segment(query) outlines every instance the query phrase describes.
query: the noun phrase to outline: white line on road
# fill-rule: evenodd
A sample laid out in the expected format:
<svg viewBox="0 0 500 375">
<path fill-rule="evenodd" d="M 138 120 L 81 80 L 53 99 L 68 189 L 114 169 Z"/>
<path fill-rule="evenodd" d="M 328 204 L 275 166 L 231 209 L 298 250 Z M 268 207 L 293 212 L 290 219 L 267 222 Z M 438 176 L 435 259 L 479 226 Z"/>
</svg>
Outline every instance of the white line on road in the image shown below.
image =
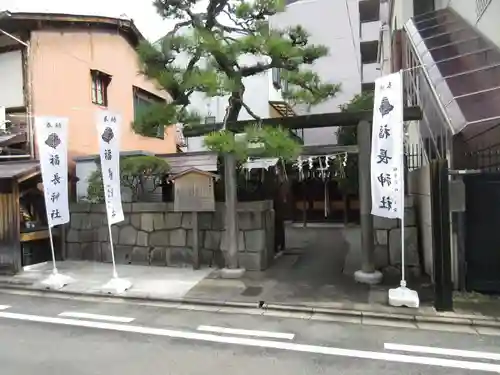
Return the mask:
<svg viewBox="0 0 500 375">
<path fill-rule="evenodd" d="M 279 339 L 292 340 L 295 336 L 294 334 L 288 333 L 275 332 L 254 330 L 250 330 L 229 328 L 213 326 L 200 325 L 197 329 L 199 331 L 218 333 L 224 334 L 237 335 L 243 335 L 261 337 L 274 338 Z"/>
<path fill-rule="evenodd" d="M 74 312 L 68 311 L 70 312 L 64 312 L 57 315 L 63 317 L 78 318 L 107 321 L 119 323 L 129 323 L 135 320 L 134 318 L 114 316 L 106 315 L 92 314 L 88 313 Z"/>
<path fill-rule="evenodd" d="M 399 351 L 440 355 L 447 356 L 455 356 L 467 358 L 471 358 L 491 360 L 500 361 L 500 353 L 483 352 L 441 348 L 433 347 L 422 346 L 406 345 L 390 343 L 385 343 L 383 347 L 387 350 Z"/>
<path fill-rule="evenodd" d="M 0 310 L 4 310 L 9 308 L 12 306 L 6 305 L 0 305 Z"/>
<path fill-rule="evenodd" d="M 221 336 L 209 334 L 130 325 L 60 318 L 48 317 L 16 313 L 0 312 L 0 318 L 12 319 L 24 321 L 64 325 L 143 334 L 175 338 L 255 347 L 268 348 L 291 351 L 357 358 L 434 366 L 475 370 L 500 373 L 500 365 L 487 363 L 463 361 L 448 359 L 377 352 L 357 350 L 311 345 L 236 337 Z"/>
</svg>

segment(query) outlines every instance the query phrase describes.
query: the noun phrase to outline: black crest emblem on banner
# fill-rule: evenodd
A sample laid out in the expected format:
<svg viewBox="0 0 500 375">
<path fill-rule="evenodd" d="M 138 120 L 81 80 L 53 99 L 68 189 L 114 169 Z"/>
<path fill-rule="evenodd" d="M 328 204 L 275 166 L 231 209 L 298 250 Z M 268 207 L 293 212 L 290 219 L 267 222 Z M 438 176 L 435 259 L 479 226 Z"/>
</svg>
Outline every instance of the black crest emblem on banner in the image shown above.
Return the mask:
<svg viewBox="0 0 500 375">
<path fill-rule="evenodd" d="M 61 144 L 61 140 L 57 134 L 56 133 L 53 133 L 49 134 L 45 142 L 46 145 L 54 149 L 55 149 Z"/>
<path fill-rule="evenodd" d="M 114 138 L 114 134 L 112 129 L 110 127 L 106 127 L 104 131 L 101 136 L 102 140 L 107 143 L 109 144 L 110 141 Z"/>
<path fill-rule="evenodd" d="M 387 97 L 384 97 L 379 108 L 379 110 L 382 116 L 383 117 L 389 114 L 394 108 L 395 107 L 391 104 L 390 103 Z"/>
</svg>

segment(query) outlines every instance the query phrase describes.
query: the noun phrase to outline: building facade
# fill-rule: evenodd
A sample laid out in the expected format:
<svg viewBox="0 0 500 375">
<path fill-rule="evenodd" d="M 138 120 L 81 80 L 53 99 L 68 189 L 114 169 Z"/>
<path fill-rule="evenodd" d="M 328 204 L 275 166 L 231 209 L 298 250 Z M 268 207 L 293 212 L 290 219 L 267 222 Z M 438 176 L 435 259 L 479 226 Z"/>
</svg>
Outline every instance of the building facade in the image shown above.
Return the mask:
<svg viewBox="0 0 500 375">
<path fill-rule="evenodd" d="M 70 158 L 99 153 L 95 130 L 95 114 L 98 109 L 109 109 L 122 115 L 122 151 L 147 150 L 154 153 L 176 153 L 176 132 L 174 127 L 161 126 L 156 137 L 145 137 L 135 134 L 130 126 L 139 110 L 155 101 L 165 102 L 169 96 L 141 74 L 135 47 L 143 37 L 130 20 L 101 17 L 2 12 L 0 19 L 0 75 L 0 107 L 5 107 L 7 124 L 10 130 L 26 134 L 26 145 L 18 147 L 20 154 L 35 154 L 32 126 L 34 116 L 60 116 L 69 118 L 69 148 Z"/>
</svg>

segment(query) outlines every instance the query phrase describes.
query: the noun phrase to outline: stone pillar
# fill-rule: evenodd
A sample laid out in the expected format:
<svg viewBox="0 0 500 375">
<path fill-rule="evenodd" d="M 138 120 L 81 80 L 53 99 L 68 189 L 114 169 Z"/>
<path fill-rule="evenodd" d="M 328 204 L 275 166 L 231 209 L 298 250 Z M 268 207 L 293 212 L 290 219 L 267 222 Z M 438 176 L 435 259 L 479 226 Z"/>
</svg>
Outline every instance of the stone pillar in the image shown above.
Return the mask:
<svg viewBox="0 0 500 375">
<path fill-rule="evenodd" d="M 374 235 L 373 218 L 371 214 L 371 145 L 371 138 L 372 126 L 371 122 L 365 121 L 361 121 L 358 125 L 357 131 L 358 153 L 358 174 L 360 210 L 361 238 L 361 250 L 362 262 L 361 269 L 355 272 L 354 277 L 357 282 L 369 284 L 378 284 L 382 279 L 382 272 L 375 270 L 374 262 Z"/>
</svg>

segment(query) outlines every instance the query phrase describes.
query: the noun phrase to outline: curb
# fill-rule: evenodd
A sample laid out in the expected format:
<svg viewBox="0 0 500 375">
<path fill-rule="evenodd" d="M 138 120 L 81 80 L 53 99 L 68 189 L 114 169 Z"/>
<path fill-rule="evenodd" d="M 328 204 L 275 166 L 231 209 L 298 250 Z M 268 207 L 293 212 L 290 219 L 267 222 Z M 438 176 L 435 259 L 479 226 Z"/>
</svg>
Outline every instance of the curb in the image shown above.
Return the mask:
<svg viewBox="0 0 500 375">
<path fill-rule="evenodd" d="M 80 292 L 60 290 L 51 290 L 32 287 L 32 284 L 22 283 L 6 283 L 0 281 L 0 291 L 20 291 L 35 292 L 48 295 L 64 295 L 76 297 L 89 297 L 101 299 L 109 299 L 125 301 L 166 303 L 174 305 L 199 306 L 218 308 L 231 308 L 236 313 L 251 309 L 256 311 L 261 310 L 263 314 L 268 313 L 276 315 L 289 313 L 291 318 L 296 317 L 312 316 L 316 314 L 331 316 L 331 321 L 335 321 L 334 317 L 357 319 L 361 324 L 364 319 L 392 322 L 397 323 L 407 323 L 414 324 L 416 329 L 419 323 L 480 328 L 500 329 L 500 318 L 481 315 L 467 315 L 451 312 L 430 314 L 394 313 L 369 310 L 316 307 L 304 305 L 291 305 L 276 303 L 254 302 L 243 302 L 188 298 L 175 298 L 145 297 L 129 295 L 116 295 L 93 292 Z"/>
</svg>

